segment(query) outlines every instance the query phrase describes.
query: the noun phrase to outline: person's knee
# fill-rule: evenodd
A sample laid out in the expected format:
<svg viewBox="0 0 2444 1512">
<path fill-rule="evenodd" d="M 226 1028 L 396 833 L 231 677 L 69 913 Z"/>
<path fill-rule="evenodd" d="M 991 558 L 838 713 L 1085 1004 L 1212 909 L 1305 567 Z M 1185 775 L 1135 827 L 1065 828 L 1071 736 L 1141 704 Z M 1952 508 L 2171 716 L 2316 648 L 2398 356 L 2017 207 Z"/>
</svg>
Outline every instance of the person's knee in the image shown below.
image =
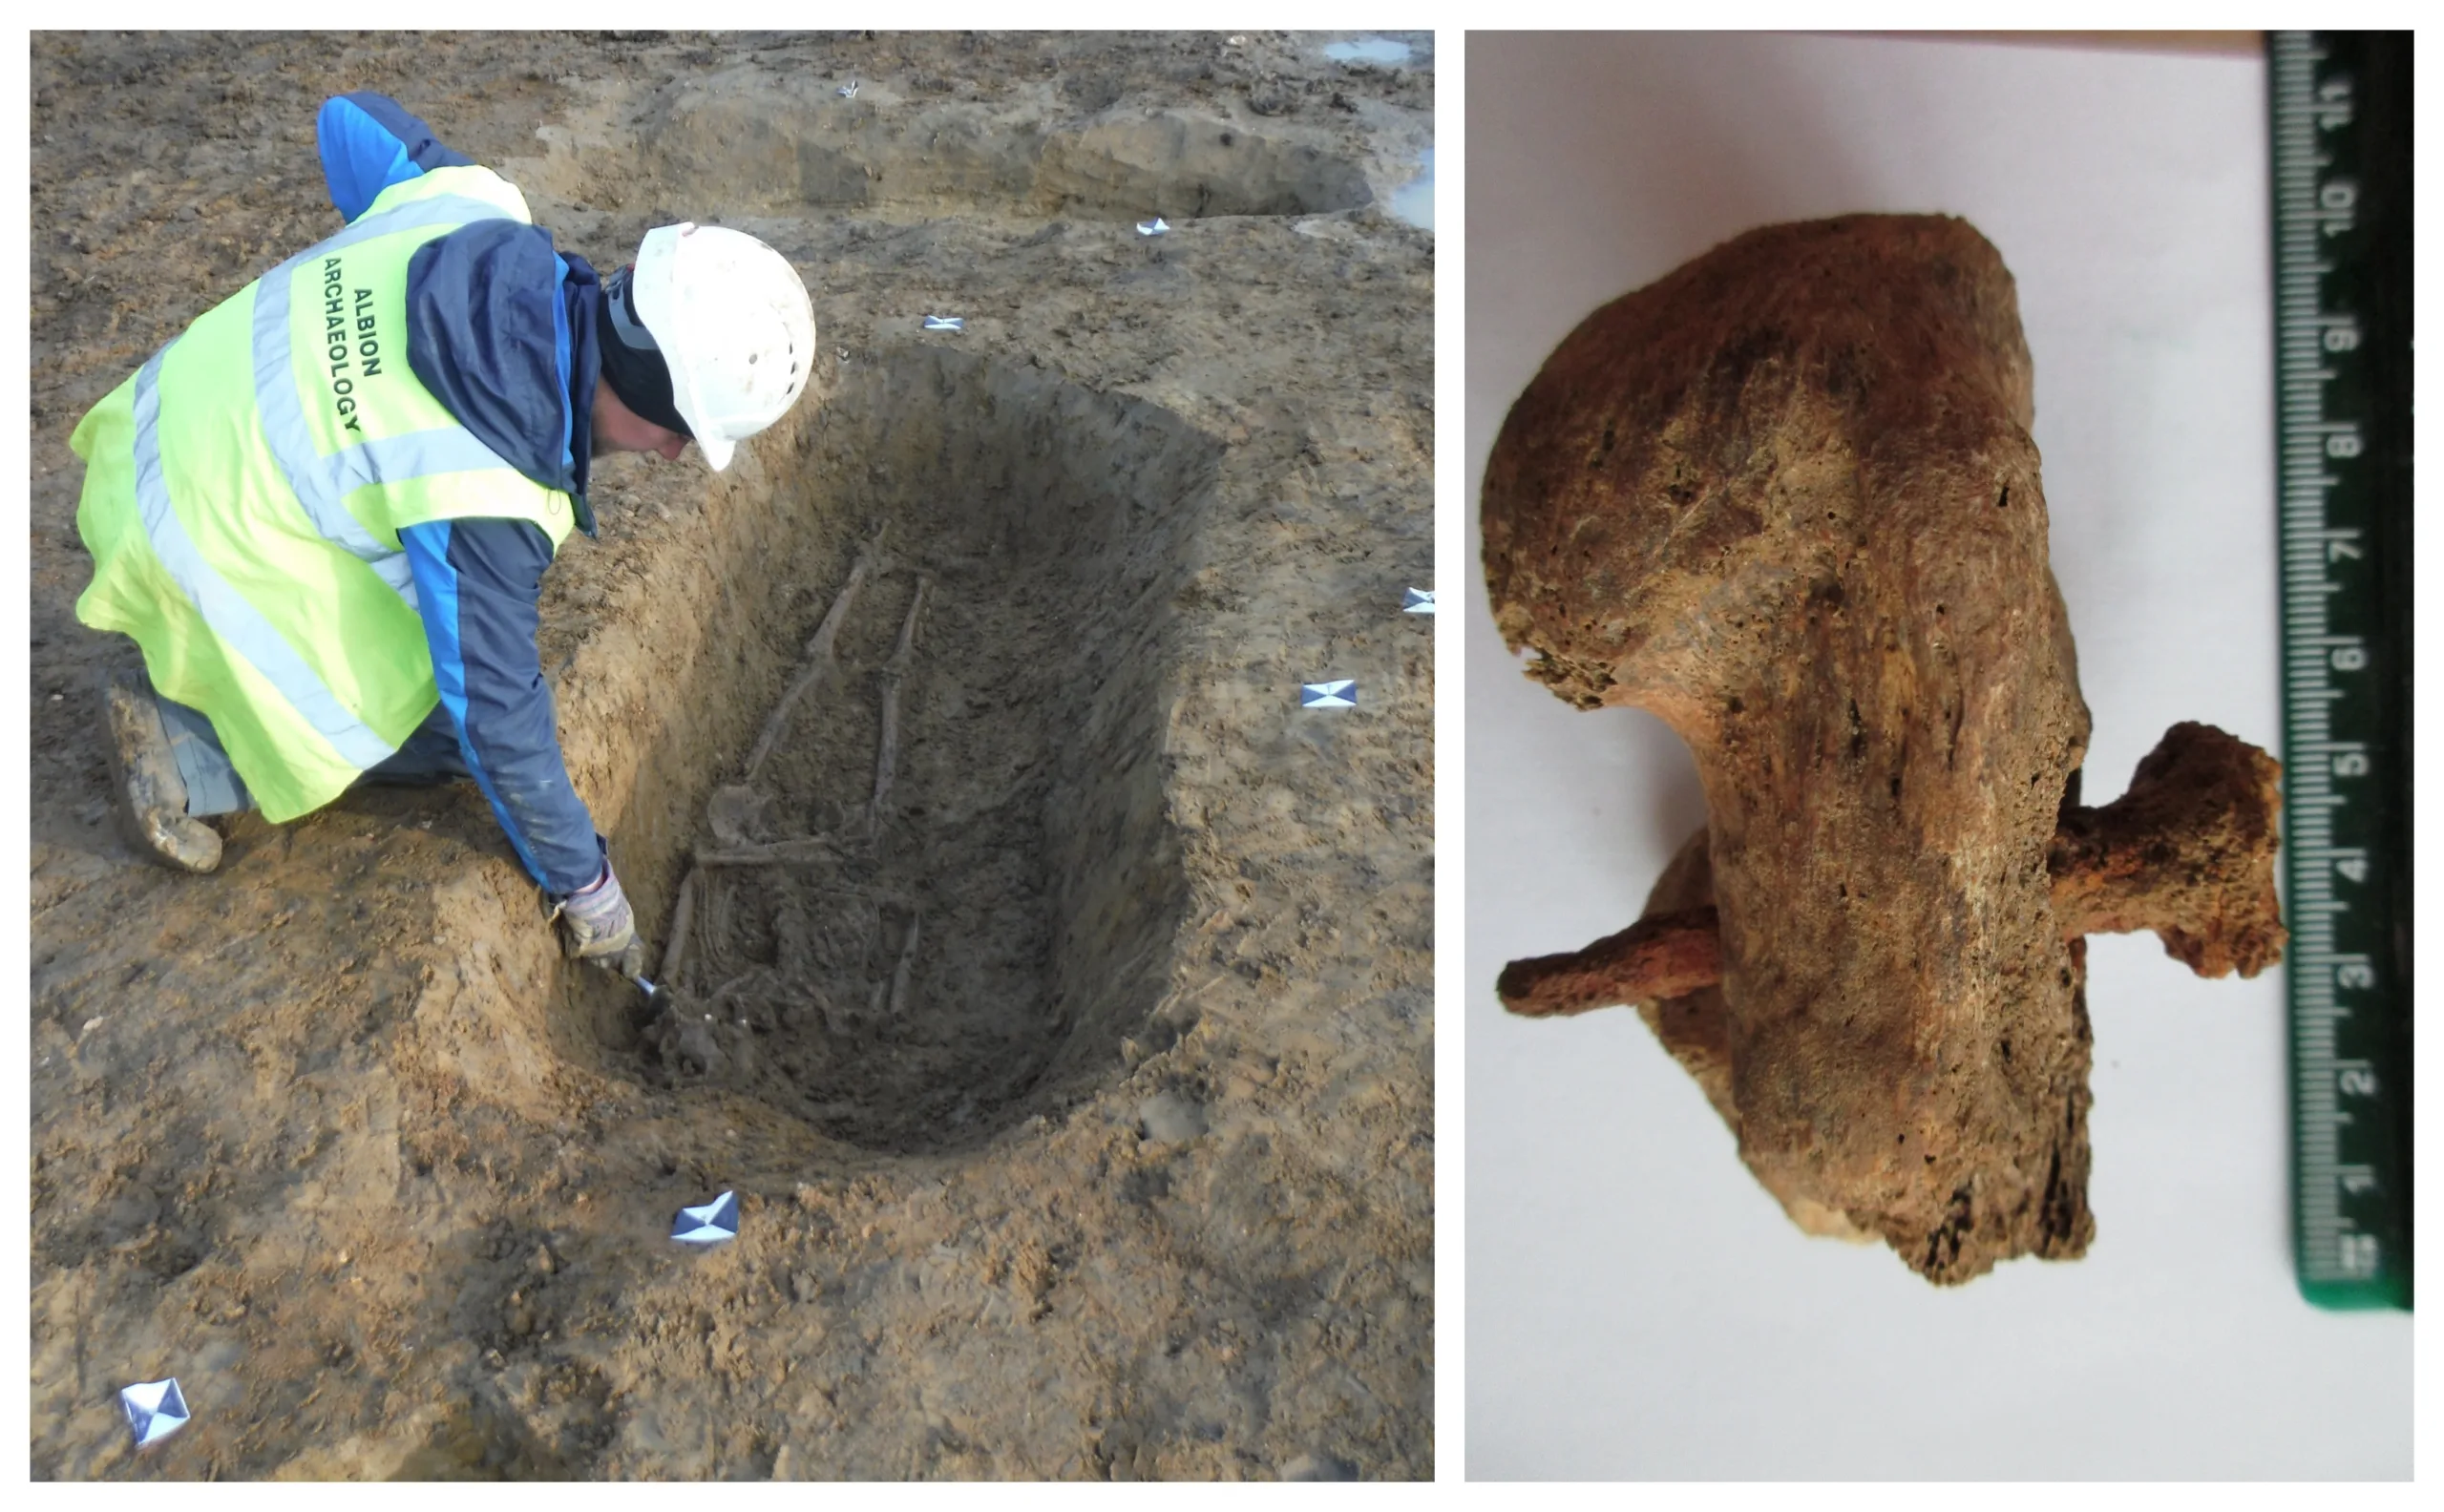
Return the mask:
<svg viewBox="0 0 2444 1512">
<path fill-rule="evenodd" d="M 168 698 L 155 689 L 152 697 L 186 791 L 186 810 L 190 816 L 200 818 L 240 813 L 256 808 L 252 795 L 228 756 L 208 718 L 203 713 Z"/>
</svg>

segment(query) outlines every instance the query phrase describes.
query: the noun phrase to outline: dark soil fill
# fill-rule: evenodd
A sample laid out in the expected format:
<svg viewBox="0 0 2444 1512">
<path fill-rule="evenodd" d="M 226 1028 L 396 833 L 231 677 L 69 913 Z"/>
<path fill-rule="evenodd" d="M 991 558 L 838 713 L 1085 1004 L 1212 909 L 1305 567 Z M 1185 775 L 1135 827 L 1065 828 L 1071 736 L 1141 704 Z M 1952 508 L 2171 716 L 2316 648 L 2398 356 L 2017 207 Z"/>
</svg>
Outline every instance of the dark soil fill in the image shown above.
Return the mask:
<svg viewBox="0 0 2444 1512">
<path fill-rule="evenodd" d="M 701 834 L 689 944 L 651 1042 L 681 1082 L 701 1078 L 744 1090 L 850 1143 L 895 1150 L 966 1144 L 1031 1111 L 1047 1077 L 1067 1091 L 1120 1069 L 1119 1041 L 1159 994 L 1185 897 L 1177 839 L 1163 811 L 1161 749 L 1176 651 L 1171 610 L 1212 493 L 1220 449 L 1156 406 L 1091 393 L 1030 368 L 931 350 L 853 370 L 813 426 L 801 472 L 781 485 L 780 513 L 836 549 L 806 552 L 805 581 L 782 583 L 762 633 L 790 647 L 820 646 L 789 668 L 790 705 L 758 721 L 756 746 L 774 741 L 754 778 L 717 788 Z M 741 677 L 716 648 L 689 702 L 776 705 L 775 690 Z M 684 721 L 656 760 L 701 766 Z M 740 778 L 753 747 L 712 764 Z M 881 736 L 886 703 L 895 714 L 889 753 Z"/>
</svg>

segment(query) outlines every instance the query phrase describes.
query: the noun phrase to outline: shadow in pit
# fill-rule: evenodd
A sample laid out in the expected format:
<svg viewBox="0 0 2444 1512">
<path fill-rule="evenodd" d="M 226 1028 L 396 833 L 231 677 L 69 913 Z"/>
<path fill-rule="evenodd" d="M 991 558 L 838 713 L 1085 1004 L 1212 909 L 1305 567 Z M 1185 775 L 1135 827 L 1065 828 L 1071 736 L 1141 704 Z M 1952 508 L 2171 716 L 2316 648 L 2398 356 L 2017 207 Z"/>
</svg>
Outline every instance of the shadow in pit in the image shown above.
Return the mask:
<svg viewBox="0 0 2444 1512">
<path fill-rule="evenodd" d="M 1375 198 L 1359 164 L 1290 129 L 1261 129 L 1191 111 L 1108 112 L 1084 122 L 1052 126 L 962 103 L 886 108 L 874 100 L 843 101 L 799 79 L 752 89 L 676 89 L 643 112 L 625 172 L 616 177 L 588 169 L 581 199 L 617 209 L 679 185 L 700 196 L 711 185 L 731 209 L 788 214 L 809 209 L 1001 207 L 1020 215 L 1108 218 L 1311 215 L 1359 208 Z"/>
<path fill-rule="evenodd" d="M 1167 978 L 1187 890 L 1165 795 L 1163 753 L 1177 650 L 1174 599 L 1191 575 L 1223 447 L 1159 406 L 1083 389 L 1033 367 L 936 348 L 915 348 L 851 370 L 800 435 L 761 518 L 746 511 L 731 528 L 770 533 L 758 584 L 735 582 L 733 623 L 716 629 L 643 773 L 707 772 L 683 811 L 637 828 L 663 839 L 661 854 L 629 857 L 685 882 L 685 941 L 664 983 L 673 1000 L 645 1033 L 648 1075 L 675 1085 L 720 1084 L 856 1146 L 896 1153 L 970 1145 L 1119 1074 L 1121 1040 L 1145 1023 Z M 742 709 L 752 718 L 706 721 L 697 709 Z"/>
</svg>

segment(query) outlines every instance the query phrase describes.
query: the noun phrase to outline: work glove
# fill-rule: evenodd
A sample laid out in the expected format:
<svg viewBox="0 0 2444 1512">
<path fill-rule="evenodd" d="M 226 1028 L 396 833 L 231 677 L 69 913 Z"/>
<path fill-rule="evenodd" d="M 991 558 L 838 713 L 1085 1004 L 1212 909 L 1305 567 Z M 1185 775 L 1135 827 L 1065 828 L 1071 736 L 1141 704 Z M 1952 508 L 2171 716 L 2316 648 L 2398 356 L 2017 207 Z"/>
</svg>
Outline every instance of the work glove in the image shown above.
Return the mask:
<svg viewBox="0 0 2444 1512">
<path fill-rule="evenodd" d="M 610 966 L 633 976 L 643 970 L 643 945 L 636 937 L 632 909 L 606 858 L 600 877 L 594 884 L 565 898 L 556 913 L 563 931 L 566 953 L 570 957 Z"/>
</svg>

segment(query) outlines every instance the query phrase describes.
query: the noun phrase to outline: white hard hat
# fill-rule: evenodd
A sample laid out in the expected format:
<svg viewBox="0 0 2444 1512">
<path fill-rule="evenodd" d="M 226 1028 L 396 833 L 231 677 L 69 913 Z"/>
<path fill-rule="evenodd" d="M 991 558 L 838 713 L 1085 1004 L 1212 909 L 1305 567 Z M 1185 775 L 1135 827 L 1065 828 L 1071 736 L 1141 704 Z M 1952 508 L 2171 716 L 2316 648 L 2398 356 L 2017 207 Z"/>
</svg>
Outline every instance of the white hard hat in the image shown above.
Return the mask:
<svg viewBox="0 0 2444 1512">
<path fill-rule="evenodd" d="M 674 408 L 686 423 L 708 466 L 718 472 L 728 465 L 736 443 L 762 431 L 787 414 L 808 384 L 816 352 L 816 330 L 807 289 L 790 262 L 761 240 L 735 230 L 684 222 L 648 231 L 639 249 L 630 284 L 636 312 L 660 348 L 670 374 Z"/>
</svg>

